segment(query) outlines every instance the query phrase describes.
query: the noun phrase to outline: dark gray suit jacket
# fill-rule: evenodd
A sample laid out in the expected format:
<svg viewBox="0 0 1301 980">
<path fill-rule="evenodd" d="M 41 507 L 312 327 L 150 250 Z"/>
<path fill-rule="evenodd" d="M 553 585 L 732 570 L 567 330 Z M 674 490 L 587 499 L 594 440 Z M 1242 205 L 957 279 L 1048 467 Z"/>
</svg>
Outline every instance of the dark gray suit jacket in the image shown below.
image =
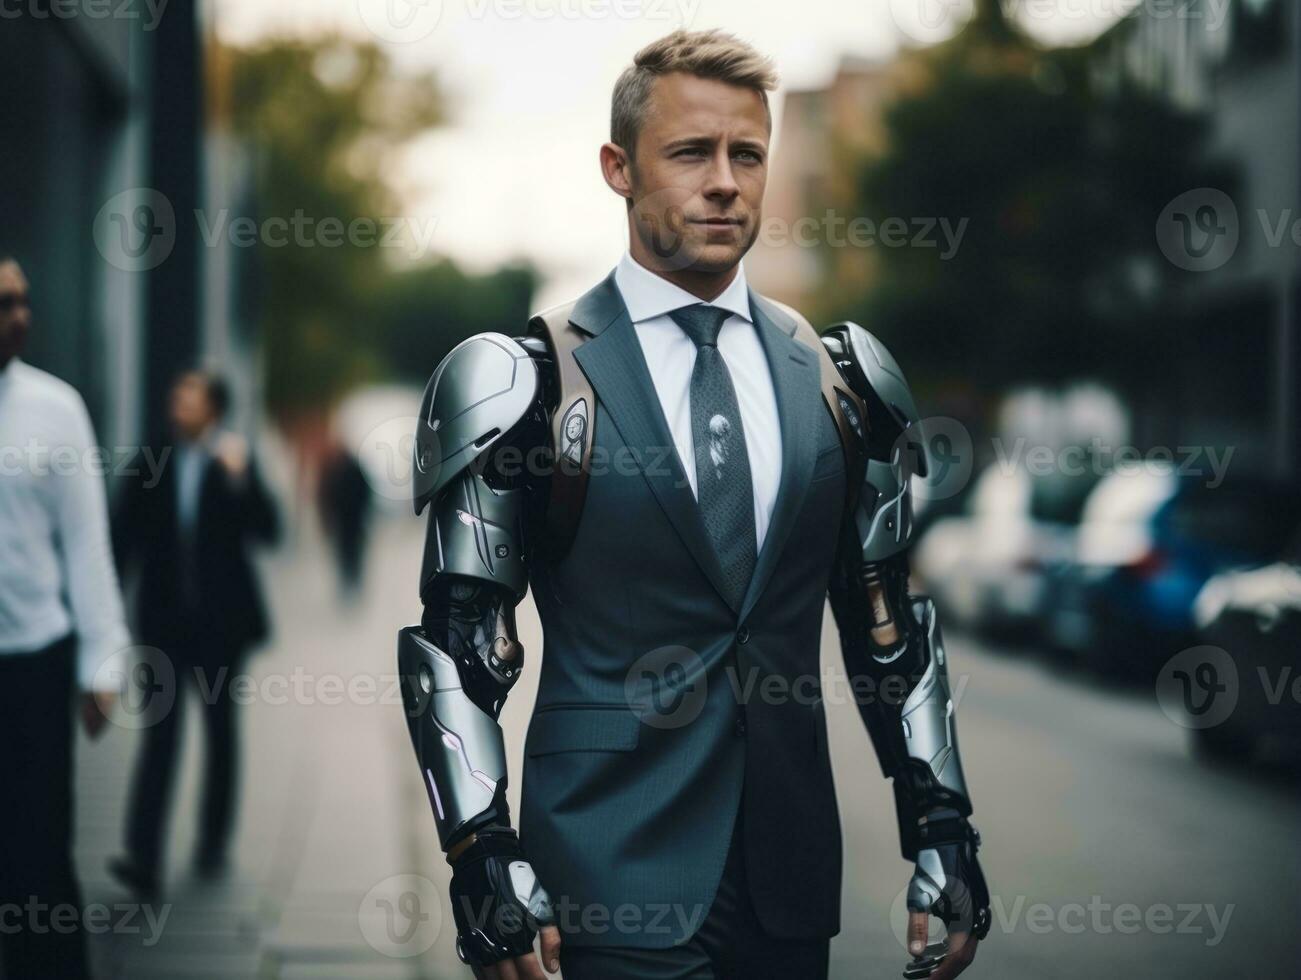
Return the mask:
<svg viewBox="0 0 1301 980">
<path fill-rule="evenodd" d="M 793 338 L 795 323 L 777 306 L 751 290 L 751 310 L 771 369 L 780 419 L 783 454 L 779 496 L 748 592 L 738 604 L 727 600 L 717 559 L 678 457 L 630 318 L 612 275 L 579 299 L 570 320 L 591 337 L 575 353 L 597 396 L 592 471 L 578 533 L 562 561 L 535 561 L 530 579 L 545 634 L 539 693 L 526 744 L 519 831 L 528 857 L 556 905 L 567 943 L 658 948 L 685 941 L 704 918 L 717 888 L 738 807 L 744 806 L 744 850 L 753 901 L 765 928 L 782 937 L 827 937 L 839 932 L 841 840 L 818 676 L 821 625 L 846 492 L 845 460 L 832 417 L 821 396 L 818 354 Z"/>
</svg>

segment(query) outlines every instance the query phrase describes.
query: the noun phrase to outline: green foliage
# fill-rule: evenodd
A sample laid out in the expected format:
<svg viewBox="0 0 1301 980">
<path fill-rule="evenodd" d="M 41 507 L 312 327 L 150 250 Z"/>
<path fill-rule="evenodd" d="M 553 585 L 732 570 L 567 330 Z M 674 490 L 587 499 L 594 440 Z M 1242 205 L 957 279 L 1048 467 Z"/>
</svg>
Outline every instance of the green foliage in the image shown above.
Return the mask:
<svg viewBox="0 0 1301 980">
<path fill-rule="evenodd" d="M 533 284 L 532 272 L 515 268 L 482 277 L 463 276 L 449 261 L 401 265 L 402 249 L 378 247 L 386 227 L 403 220 L 402 200 L 395 184 L 395 165 L 410 142 L 445 120 L 444 106 L 434 75 L 400 72 L 377 44 L 339 38 L 276 39 L 247 49 L 219 48 L 212 52 L 214 112 L 251 151 L 256 162 L 255 221 L 310 219 L 301 237 L 291 230 L 288 245 L 258 244 L 254 258 L 259 328 L 266 359 L 268 407 L 281 422 L 323 410 L 355 385 L 396 375 L 422 381 L 447 346 L 464 336 L 487 329 L 514 330 L 525 322 Z M 339 227 L 370 228 L 359 236 L 333 235 L 329 246 L 315 236 L 326 218 Z"/>
<path fill-rule="evenodd" d="M 1006 28 L 984 32 L 978 21 L 951 42 L 918 55 L 928 82 L 887 110 L 888 149 L 880 156 L 858 158 L 850 163 L 848 199 L 832 206 L 879 221 L 891 216 L 968 222 L 956 255 L 944 260 L 941 248 L 872 246 L 872 264 L 857 281 L 829 281 L 820 319 L 853 319 L 874 330 L 923 383 L 975 377 L 989 390 L 1025 380 L 1052 381 L 1104 371 L 1123 384 L 1125 370 L 1151 370 L 1117 355 L 1141 350 L 1162 315 L 1158 306 L 1172 268 L 1156 252 L 1154 225 L 1162 207 L 1182 191 L 1209 183 L 1225 187 L 1226 175 L 1211 176 L 1201 150 L 1206 123 L 1136 91 L 1102 96 L 1090 82 L 1086 51 L 1042 51 Z"/>
<path fill-rule="evenodd" d="M 530 303 L 538 280 L 532 267 L 509 265 L 484 276 L 468 276 L 449 262 L 420 267 L 390 276 L 369 300 L 383 337 L 387 371 L 395 378 L 423 385 L 432 369 L 449 349 L 475 333 L 492 330 L 515 336 L 522 332 L 530 311 Z"/>
</svg>

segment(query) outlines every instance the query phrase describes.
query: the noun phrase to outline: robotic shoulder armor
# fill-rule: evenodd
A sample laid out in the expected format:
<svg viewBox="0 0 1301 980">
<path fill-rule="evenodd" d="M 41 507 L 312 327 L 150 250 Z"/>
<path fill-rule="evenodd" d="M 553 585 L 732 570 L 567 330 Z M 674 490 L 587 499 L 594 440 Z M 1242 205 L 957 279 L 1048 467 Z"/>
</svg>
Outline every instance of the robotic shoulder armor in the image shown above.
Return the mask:
<svg viewBox="0 0 1301 980">
<path fill-rule="evenodd" d="M 908 548 L 912 537 L 911 475 L 928 475 L 924 437 L 920 416 L 905 377 L 894 358 L 880 342 L 861 326 L 849 322 L 833 325 L 821 337 L 848 386 L 862 399 L 868 417 L 866 426 L 864 483 L 857 497 L 854 516 L 863 562 L 880 562 Z"/>
<path fill-rule="evenodd" d="M 534 410 L 539 401 L 543 375 L 538 364 L 539 353 L 529 341 L 516 340 L 499 333 L 489 332 L 472 336 L 452 349 L 437 366 L 424 391 L 415 433 L 413 483 L 414 508 L 417 515 L 445 487 Z"/>
<path fill-rule="evenodd" d="M 912 471 L 922 476 L 927 475 L 925 448 L 920 415 L 903 372 L 887 348 L 867 330 L 855 323 L 843 322 L 828 328 L 822 335 L 822 340 L 848 385 L 864 401 L 868 416 L 868 458 L 890 462 L 899 450 L 910 450 Z"/>
</svg>

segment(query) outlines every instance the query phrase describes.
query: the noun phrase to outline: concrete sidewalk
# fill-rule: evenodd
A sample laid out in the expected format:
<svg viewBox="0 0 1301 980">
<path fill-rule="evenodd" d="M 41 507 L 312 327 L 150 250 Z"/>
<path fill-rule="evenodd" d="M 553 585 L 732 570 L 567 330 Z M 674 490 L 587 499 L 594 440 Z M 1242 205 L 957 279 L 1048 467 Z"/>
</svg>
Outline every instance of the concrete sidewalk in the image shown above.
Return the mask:
<svg viewBox="0 0 1301 980">
<path fill-rule="evenodd" d="M 192 711 L 171 851 L 173 863 L 160 941 L 152 945 L 145 918 L 114 913 L 117 931 L 92 938 L 101 978 L 470 978 L 455 956 L 445 866 L 399 705 L 383 696 L 392 679 L 396 629 L 419 618 L 416 584 L 423 533 L 421 522 L 404 516 L 378 527 L 366 592 L 355 606 L 336 602 L 332 572 L 318 541 L 306 533 L 267 568 L 277 624 L 277 641 L 249 665 L 263 695 L 243 709 L 246 766 L 236 867 L 228 881 L 212 887 L 193 880 L 186 869 L 195 818 L 198 719 Z M 955 631 L 949 637 L 951 680 L 959 694 L 964 761 L 985 843 L 982 857 L 995 897 L 995 927 L 970 975 L 983 977 L 1212 976 L 1259 973 L 1296 959 L 1297 934 L 1280 926 L 1278 913 L 1295 897 L 1297 851 L 1291 831 L 1301 816 L 1294 778 L 1275 786 L 1240 768 L 1207 769 L 1188 757 L 1186 731 L 1165 718 L 1149 689 L 1124 696 L 1067 674 L 1056 660 L 1003 656 Z M 911 869 L 900 857 L 892 799 L 850 695 L 832 622 L 826 617 L 823 636 L 823 689 L 845 846 L 842 933 L 832 941 L 832 978 L 897 977 L 905 962 L 903 894 Z M 127 899 L 105 876 L 104 859 L 120 847 L 124 793 L 138 735 L 117 729 L 96 744 L 79 746 L 79 857 L 88 900 L 111 905 Z M 1113 909 L 1179 907 L 1191 902 L 1234 914 L 1224 937 L 1173 928 L 1133 930 L 1110 920 L 1084 929 L 1055 917 L 1047 934 L 1030 910 L 1064 914 L 1096 900 Z M 535 699 L 541 647 L 535 609 L 529 600 L 518 609 L 528 663 L 502 714 L 509 772 L 519 774 L 524 731 Z M 266 682 L 292 677 L 296 666 L 309 676 L 308 697 L 278 698 Z M 342 697 L 346 680 L 373 680 L 371 696 Z M 518 813 L 518 784 L 508 794 Z"/>
<path fill-rule="evenodd" d="M 174 805 L 166 891 L 151 910 L 131 910 L 129 897 L 107 876 L 105 860 L 121 851 L 127 787 L 141 734 L 115 726 L 100 741 L 77 746 L 77 860 L 87 903 L 107 905 L 114 928 L 91 937 L 92 957 L 100 978 L 395 978 L 469 976 L 453 953 L 454 932 L 446 897 L 446 873 L 405 727 L 394 678 L 395 630 L 420 616 L 416 588 L 423 528 L 412 518 L 384 518 L 376 524 L 365 590 L 352 604 L 338 600 L 331 562 L 309 521 L 264 567 L 275 627 L 275 639 L 247 664 L 249 702 L 240 709 L 243 762 L 237 838 L 230 875 L 214 884 L 192 876 L 189 863 L 196 822 L 202 735 L 197 711 L 187 711 L 182 769 Z"/>
</svg>

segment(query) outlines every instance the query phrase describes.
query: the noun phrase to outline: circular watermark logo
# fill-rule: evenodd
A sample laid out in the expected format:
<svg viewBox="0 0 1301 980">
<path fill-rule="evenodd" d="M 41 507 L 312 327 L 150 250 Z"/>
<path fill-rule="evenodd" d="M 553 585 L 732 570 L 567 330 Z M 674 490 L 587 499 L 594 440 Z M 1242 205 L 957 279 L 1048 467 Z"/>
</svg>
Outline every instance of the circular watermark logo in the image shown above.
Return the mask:
<svg viewBox="0 0 1301 980">
<path fill-rule="evenodd" d="M 1175 655 L 1161 669 L 1156 684 L 1156 695 L 1161 709 L 1170 720 L 1181 727 L 1197 730 L 1215 727 L 1228 719 L 1237 705 L 1240 690 L 1237 667 L 1232 657 L 1220 647 L 1205 645 L 1187 649 Z"/>
<path fill-rule="evenodd" d="M 394 500 L 409 500 L 423 487 L 431 486 L 436 476 L 438 461 L 434 459 L 436 446 L 426 444 L 425 458 L 419 461 L 415 459 L 416 433 L 419 420 L 418 416 L 404 415 L 388 419 L 368 431 L 357 448 L 357 455 L 372 491 L 382 497 Z"/>
<path fill-rule="evenodd" d="M 632 217 L 640 227 L 643 238 L 654 254 L 659 270 L 680 270 L 690 267 L 700 260 L 710 246 L 721 246 L 745 252 L 758 237 L 760 229 L 752 213 L 748 224 L 703 224 L 704 215 L 697 213 L 692 203 L 694 193 L 691 189 L 668 186 L 637 199 L 632 206 Z"/>
<path fill-rule="evenodd" d="M 427 38 L 437 28 L 443 13 L 443 0 L 357 0 L 357 10 L 366 28 L 382 41 L 390 43 L 414 43 Z"/>
<path fill-rule="evenodd" d="M 944 942 L 951 933 L 970 934 L 973 930 L 976 912 L 972 894 L 965 882 L 955 877 L 946 877 L 943 885 L 936 896 L 933 882 L 925 882 L 918 890 L 919 894 L 930 894 L 935 900 L 927 919 L 928 933 L 926 941 L 927 946 Z M 896 896 L 890 908 L 889 918 L 891 930 L 901 947 L 907 952 L 908 946 L 908 926 L 911 913 L 909 906 L 909 896 L 915 882 L 911 879 Z M 938 913 L 942 910 L 950 920 L 947 924 Z"/>
<path fill-rule="evenodd" d="M 174 665 L 165 652 L 157 647 L 138 645 L 124 648 L 107 658 L 96 671 L 94 685 L 97 690 L 113 689 L 119 693 L 119 704 L 109 717 L 117 726 L 130 730 L 146 729 L 158 723 L 172 711 L 177 697 L 177 679 Z"/>
<path fill-rule="evenodd" d="M 363 898 L 358 910 L 358 921 L 363 937 L 372 948 L 384 955 L 395 958 L 408 958 L 421 955 L 430 949 L 439 937 L 443 922 L 443 912 L 439 890 L 429 879 L 413 874 L 402 874 L 389 877 L 374 886 Z"/>
<path fill-rule="evenodd" d="M 959 420 L 949 417 L 936 416 L 924 419 L 901 434 L 893 448 L 903 453 L 907 472 L 914 477 L 912 490 L 916 498 L 930 500 L 947 499 L 961 492 L 970 482 L 974 461 L 974 449 L 969 430 Z M 926 453 L 926 476 L 919 474 L 919 460 L 914 459 L 919 445 Z"/>
<path fill-rule="evenodd" d="M 890 0 L 889 9 L 891 17 L 899 31 L 908 38 L 920 44 L 933 44 L 950 38 L 972 17 L 974 10 L 973 0 Z"/>
<path fill-rule="evenodd" d="M 97 250 L 110 265 L 127 272 L 147 271 L 161 265 L 170 255 L 176 243 L 176 219 L 170 199 L 153 188 L 137 187 L 116 194 L 105 203 L 94 219 L 92 231 Z"/>
<path fill-rule="evenodd" d="M 1235 253 L 1239 239 L 1239 219 L 1236 207 L 1227 194 L 1215 188 L 1203 187 L 1184 192 L 1167 204 L 1158 217 L 1155 231 L 1158 244 L 1165 258 L 1180 269 L 1196 272 L 1212 271 L 1224 265 Z"/>
<path fill-rule="evenodd" d="M 890 929 L 902 949 L 908 950 L 908 927 L 911 912 L 908 907 L 909 885 L 905 886 L 896 896 L 890 907 L 889 917 Z M 938 943 L 946 939 L 948 930 L 940 919 L 930 914 L 927 921 L 928 928 L 927 945 Z"/>
<path fill-rule="evenodd" d="M 625 699 L 642 722 L 656 729 L 675 729 L 684 727 L 697 719 L 705 704 L 708 688 L 703 660 L 692 650 L 683 646 L 670 645 L 655 649 L 639 657 L 628 671 L 625 681 Z"/>
</svg>

